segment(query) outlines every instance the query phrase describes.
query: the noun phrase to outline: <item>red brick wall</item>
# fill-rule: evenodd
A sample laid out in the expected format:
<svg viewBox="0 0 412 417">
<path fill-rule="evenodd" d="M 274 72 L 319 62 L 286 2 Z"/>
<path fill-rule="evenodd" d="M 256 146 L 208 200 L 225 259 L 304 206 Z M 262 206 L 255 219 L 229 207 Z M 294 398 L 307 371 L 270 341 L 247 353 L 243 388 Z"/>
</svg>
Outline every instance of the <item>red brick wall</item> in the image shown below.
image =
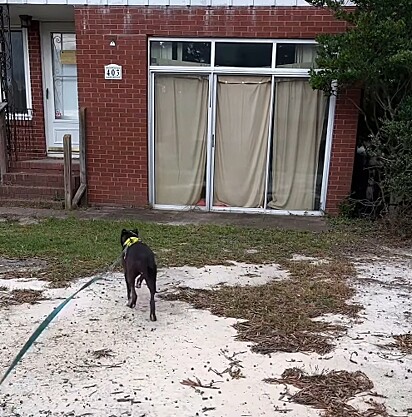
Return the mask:
<svg viewBox="0 0 412 417">
<path fill-rule="evenodd" d="M 340 91 L 338 95 L 335 117 L 334 129 L 328 186 L 327 209 L 330 214 L 334 214 L 338 213 L 339 205 L 345 197 L 350 195 L 354 160 L 355 156 L 356 138 L 359 112 L 356 106 L 360 104 L 361 90 L 354 89 L 347 91 Z"/>
<path fill-rule="evenodd" d="M 331 14 L 321 9 L 302 7 L 237 7 L 227 8 L 181 7 L 75 7 L 77 42 L 77 56 L 80 105 L 87 108 L 88 116 L 87 129 L 89 201 L 96 204 L 143 205 L 148 202 L 147 115 L 147 36 L 202 37 L 292 38 L 301 39 L 312 39 L 319 33 L 336 33 L 344 30 L 344 23 L 335 21 Z M 336 131 L 334 138 L 332 171 L 339 167 L 339 173 L 331 172 L 330 179 L 331 188 L 328 200 L 328 211 L 335 212 L 338 203 L 348 194 L 354 155 L 348 156 L 355 143 L 355 131 L 348 127 L 345 120 L 338 120 L 341 115 L 350 121 L 355 118 L 356 109 L 350 110 L 347 105 L 347 101 L 343 95 L 338 99 Z M 108 63 L 123 65 L 123 81 L 105 81 L 103 70 Z M 116 40 L 116 47 L 108 46 L 111 40 Z"/>
<path fill-rule="evenodd" d="M 28 30 L 29 59 L 31 83 L 32 107 L 34 111 L 32 121 L 24 121 L 25 127 L 19 127 L 17 132 L 19 141 L 18 154 L 18 160 L 23 160 L 41 158 L 46 155 L 46 145 L 44 123 L 43 100 L 42 74 L 41 59 L 39 21 L 32 21 L 32 25 Z M 17 122 L 18 124 L 22 124 L 22 122 Z"/>
</svg>

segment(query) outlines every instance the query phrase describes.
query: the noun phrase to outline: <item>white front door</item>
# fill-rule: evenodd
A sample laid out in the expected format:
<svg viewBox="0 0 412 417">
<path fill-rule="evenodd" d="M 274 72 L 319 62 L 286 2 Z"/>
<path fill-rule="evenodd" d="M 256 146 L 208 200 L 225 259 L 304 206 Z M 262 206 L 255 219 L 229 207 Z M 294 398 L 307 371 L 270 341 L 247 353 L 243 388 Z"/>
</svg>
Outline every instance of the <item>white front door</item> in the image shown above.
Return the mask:
<svg viewBox="0 0 412 417">
<path fill-rule="evenodd" d="M 78 153 L 79 143 L 78 94 L 77 81 L 76 48 L 76 38 L 73 24 L 58 23 L 58 25 L 48 24 L 42 25 L 42 45 L 44 98 L 47 151 L 50 156 L 61 154 L 63 149 L 63 135 L 71 134 L 73 151 Z"/>
</svg>

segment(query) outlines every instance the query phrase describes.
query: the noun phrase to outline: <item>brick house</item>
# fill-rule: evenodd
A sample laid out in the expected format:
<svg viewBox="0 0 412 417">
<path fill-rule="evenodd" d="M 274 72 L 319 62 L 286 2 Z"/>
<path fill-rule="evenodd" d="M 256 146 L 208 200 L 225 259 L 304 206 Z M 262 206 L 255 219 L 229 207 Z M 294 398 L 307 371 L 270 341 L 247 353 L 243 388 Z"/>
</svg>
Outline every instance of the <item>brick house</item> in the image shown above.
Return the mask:
<svg viewBox="0 0 412 417">
<path fill-rule="evenodd" d="M 338 91 L 338 95 L 328 98 L 308 85 L 308 72 L 314 61 L 316 50 L 315 36 L 320 33 L 335 33 L 345 30 L 344 23 L 335 20 L 327 11 L 310 6 L 301 0 L 1 0 L 0 4 L 9 3 L 10 25 L 12 33 L 13 75 L 15 79 L 13 98 L 19 105 L 18 113 L 23 115 L 25 129 L 30 131 L 30 141 L 20 133 L 17 140 L 26 141 L 26 146 L 19 147 L 7 181 L 0 188 L 0 195 L 11 197 L 18 187 L 27 195 L 29 186 L 38 185 L 32 196 L 40 198 L 45 188 L 62 186 L 56 176 L 62 155 L 62 136 L 69 132 L 72 136 L 74 151 L 78 148 L 79 126 L 78 107 L 87 108 L 87 150 L 88 202 L 93 205 L 150 206 L 157 208 L 182 210 L 192 208 L 211 211 L 256 212 L 318 215 L 337 212 L 339 204 L 350 192 L 356 137 L 358 113 L 353 103 L 359 99 L 359 91 Z"/>
</svg>

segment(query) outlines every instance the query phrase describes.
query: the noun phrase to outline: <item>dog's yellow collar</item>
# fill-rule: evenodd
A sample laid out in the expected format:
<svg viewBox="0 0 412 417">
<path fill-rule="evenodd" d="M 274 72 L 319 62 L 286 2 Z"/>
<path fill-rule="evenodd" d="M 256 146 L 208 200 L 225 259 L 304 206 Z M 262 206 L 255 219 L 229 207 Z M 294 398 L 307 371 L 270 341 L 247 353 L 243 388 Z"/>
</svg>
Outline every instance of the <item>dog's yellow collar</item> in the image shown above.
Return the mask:
<svg viewBox="0 0 412 417">
<path fill-rule="evenodd" d="M 137 237 L 130 237 L 124 242 L 123 246 L 126 248 L 127 248 L 131 246 L 136 243 L 141 242 L 141 239 Z"/>
</svg>

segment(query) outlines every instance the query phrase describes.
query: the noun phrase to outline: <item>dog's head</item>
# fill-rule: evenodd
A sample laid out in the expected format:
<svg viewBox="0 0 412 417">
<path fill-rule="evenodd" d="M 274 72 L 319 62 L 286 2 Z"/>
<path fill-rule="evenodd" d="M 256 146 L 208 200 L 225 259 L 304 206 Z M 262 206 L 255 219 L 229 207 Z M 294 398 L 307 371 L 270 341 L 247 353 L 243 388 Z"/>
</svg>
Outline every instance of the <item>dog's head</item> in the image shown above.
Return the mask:
<svg viewBox="0 0 412 417">
<path fill-rule="evenodd" d="M 125 229 L 122 229 L 121 234 L 120 241 L 123 248 L 124 244 L 127 240 L 128 239 L 132 237 L 139 237 L 139 234 L 138 229 L 129 230 Z"/>
</svg>

